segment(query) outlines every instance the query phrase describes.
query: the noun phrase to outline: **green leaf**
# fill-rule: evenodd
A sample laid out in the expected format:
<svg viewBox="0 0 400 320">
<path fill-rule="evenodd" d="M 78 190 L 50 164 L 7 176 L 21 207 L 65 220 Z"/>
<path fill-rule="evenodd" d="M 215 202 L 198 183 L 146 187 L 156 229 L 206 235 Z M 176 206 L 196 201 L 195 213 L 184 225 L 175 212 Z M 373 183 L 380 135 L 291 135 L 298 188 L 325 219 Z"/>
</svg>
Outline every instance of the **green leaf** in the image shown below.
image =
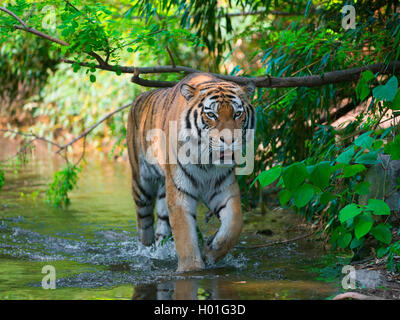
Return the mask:
<svg viewBox="0 0 400 320">
<path fill-rule="evenodd" d="M 337 157 L 336 161 L 339 163 L 349 164 L 351 160 L 355 153 L 354 147 L 351 147 L 350 149 L 342 153 Z"/>
<path fill-rule="evenodd" d="M 364 153 L 359 156 L 355 159 L 355 163 L 364 164 L 375 164 L 380 163 L 380 160 L 378 160 L 378 152 L 374 150 L 367 153 Z"/>
<path fill-rule="evenodd" d="M 381 100 L 392 101 L 395 97 L 398 86 L 398 81 L 396 77 L 397 76 L 392 76 L 387 82 L 385 85 L 381 85 L 374 88 L 373 91 L 373 95 L 377 100 Z"/>
<path fill-rule="evenodd" d="M 308 175 L 305 164 L 303 163 L 297 162 L 284 169 L 282 176 L 286 188 L 290 190 L 294 190 L 300 186 Z"/>
<path fill-rule="evenodd" d="M 251 188 L 258 179 L 262 187 L 264 187 L 272 183 L 277 179 L 278 179 L 281 174 L 282 170 L 282 168 L 280 167 L 276 167 L 269 170 L 261 172 L 256 178 L 250 186 Z"/>
<path fill-rule="evenodd" d="M 392 102 L 392 104 L 390 108 L 393 110 L 400 110 L 400 89 L 398 89 L 396 94 Z"/>
<path fill-rule="evenodd" d="M 351 177 L 367 169 L 366 168 L 364 165 L 360 164 L 355 164 L 357 165 L 351 165 L 344 167 L 343 172 L 343 176 L 346 178 Z"/>
<path fill-rule="evenodd" d="M 373 145 L 373 149 L 375 150 L 379 150 L 383 145 L 383 141 L 381 140 L 377 140 L 375 141 L 374 141 Z"/>
<path fill-rule="evenodd" d="M 369 194 L 370 190 L 369 192 L 370 183 L 367 181 L 359 183 L 354 187 L 354 192 L 360 195 L 365 195 Z"/>
<path fill-rule="evenodd" d="M 330 192 L 326 192 L 321 195 L 320 200 L 321 204 L 325 205 L 329 203 L 331 201 L 336 199 L 336 196 L 334 195 Z"/>
<path fill-rule="evenodd" d="M 349 204 L 340 210 L 339 215 L 339 219 L 341 223 L 345 222 L 350 219 L 355 217 L 361 213 L 362 211 L 362 209 L 355 204 Z"/>
<path fill-rule="evenodd" d="M 375 78 L 375 75 L 369 70 L 367 70 L 363 72 L 361 77 L 363 77 L 361 78 L 368 82 L 369 81 Z"/>
<path fill-rule="evenodd" d="M 371 131 L 370 131 L 361 135 L 355 139 L 354 144 L 360 147 L 366 148 L 370 149 L 373 144 L 374 140 L 371 136 L 370 138 Z"/>
<path fill-rule="evenodd" d="M 388 253 L 389 249 L 389 247 L 381 247 L 379 248 L 378 248 L 377 252 L 377 256 L 379 259 L 386 255 Z"/>
<path fill-rule="evenodd" d="M 292 196 L 292 192 L 286 189 L 279 191 L 279 199 L 281 206 L 283 206 L 290 200 Z"/>
<path fill-rule="evenodd" d="M 90 81 L 93 83 L 97 82 L 96 81 L 96 76 L 92 74 L 90 76 Z"/>
<path fill-rule="evenodd" d="M 352 239 L 352 237 L 351 233 L 347 232 L 340 236 L 339 236 L 337 241 L 339 246 L 344 249 L 349 245 Z"/>
<path fill-rule="evenodd" d="M 309 178 L 311 183 L 312 183 L 322 189 L 328 186 L 330 181 L 331 169 L 330 163 L 326 161 L 318 164 L 311 169 L 310 176 Z"/>
<path fill-rule="evenodd" d="M 387 225 L 383 224 L 380 224 L 371 229 L 371 233 L 376 239 L 386 244 L 389 244 L 391 241 L 392 237 L 390 229 Z"/>
<path fill-rule="evenodd" d="M 359 239 L 368 233 L 371 229 L 373 225 L 374 220 L 370 217 L 366 215 L 360 215 L 356 217 L 355 222 L 355 235 L 357 239 Z"/>
<path fill-rule="evenodd" d="M 362 247 L 364 242 L 364 239 L 361 239 L 353 238 L 350 244 L 350 249 L 354 249 L 358 247 Z"/>
<path fill-rule="evenodd" d="M 397 135 L 394 140 L 390 143 L 386 145 L 384 149 L 385 153 L 390 154 L 391 158 L 391 160 L 400 160 L 400 135 Z"/>
<path fill-rule="evenodd" d="M 369 70 L 367 70 L 363 72 L 359 82 L 358 83 L 356 87 L 356 91 L 358 98 L 362 101 L 369 95 L 370 91 L 370 89 L 368 83 L 371 80 L 375 78 L 374 74 Z"/>
<path fill-rule="evenodd" d="M 382 200 L 378 199 L 369 199 L 367 204 L 366 209 L 370 210 L 376 215 L 390 215 L 390 209 L 388 205 Z"/>
<path fill-rule="evenodd" d="M 314 194 L 314 189 L 312 185 L 308 184 L 303 184 L 299 189 L 295 191 L 294 196 L 295 205 L 299 208 L 304 207 L 312 198 Z"/>
</svg>

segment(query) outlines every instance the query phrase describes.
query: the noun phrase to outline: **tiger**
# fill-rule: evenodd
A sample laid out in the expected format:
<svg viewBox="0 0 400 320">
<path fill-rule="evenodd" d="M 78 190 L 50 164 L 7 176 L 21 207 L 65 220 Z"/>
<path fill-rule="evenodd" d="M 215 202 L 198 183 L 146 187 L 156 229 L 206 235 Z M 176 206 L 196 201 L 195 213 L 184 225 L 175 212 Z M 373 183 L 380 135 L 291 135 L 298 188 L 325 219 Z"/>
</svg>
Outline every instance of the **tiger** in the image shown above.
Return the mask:
<svg viewBox="0 0 400 320">
<path fill-rule="evenodd" d="M 127 127 L 127 147 L 132 176 L 132 194 L 135 203 L 139 241 L 146 246 L 162 243 L 164 239 L 173 238 L 178 258 L 177 272 L 203 270 L 205 266 L 216 262 L 227 254 L 237 242 L 243 226 L 240 191 L 234 169 L 237 165 L 233 158 L 232 151 L 242 147 L 248 137 L 244 134 L 241 141 L 233 135 L 218 135 L 223 131 L 233 132 L 238 130 L 245 133 L 255 129 L 256 121 L 256 113 L 250 101 L 255 89 L 254 81 L 243 85 L 220 79 L 208 73 L 194 73 L 187 76 L 172 87 L 155 89 L 140 94 L 134 101 L 129 111 Z M 203 202 L 220 221 L 219 229 L 204 245 L 201 253 L 197 232 L 196 213 L 199 201 Z M 176 149 L 168 147 L 175 146 L 182 147 L 183 142 L 179 138 L 182 132 L 186 132 L 191 140 L 190 144 L 193 149 L 202 150 L 208 158 L 206 163 L 193 161 L 189 154 L 189 160 L 183 163 L 177 155 Z M 147 132 L 162 132 L 149 139 Z M 156 230 L 154 235 L 154 208 L 157 216 Z M 172 132 L 170 123 L 175 123 L 177 132 Z M 205 139 L 209 143 L 204 146 L 199 141 Z M 179 139 L 168 139 L 174 134 Z M 149 148 L 156 152 L 148 152 Z"/>
</svg>

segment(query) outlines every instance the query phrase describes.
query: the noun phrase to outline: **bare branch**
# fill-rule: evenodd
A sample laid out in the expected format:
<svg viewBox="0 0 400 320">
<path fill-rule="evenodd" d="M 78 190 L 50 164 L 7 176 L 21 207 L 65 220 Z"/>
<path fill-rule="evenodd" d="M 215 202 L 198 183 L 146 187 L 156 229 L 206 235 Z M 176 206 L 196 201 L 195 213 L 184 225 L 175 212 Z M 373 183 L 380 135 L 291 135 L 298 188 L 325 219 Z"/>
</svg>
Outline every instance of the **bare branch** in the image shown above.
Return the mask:
<svg viewBox="0 0 400 320">
<path fill-rule="evenodd" d="M 76 142 L 85 137 L 99 125 L 106 120 L 115 114 L 131 106 L 133 104 L 131 103 L 128 104 L 123 106 L 109 113 L 103 117 L 89 128 L 86 130 L 81 134 L 70 142 L 65 145 L 60 147 L 60 149 L 56 152 L 58 153 L 67 148 Z"/>
<path fill-rule="evenodd" d="M 108 65 L 108 63 L 107 62 L 103 60 L 103 58 L 95 52 L 91 51 L 87 53 L 89 55 L 95 58 L 98 62 L 100 66 L 104 66 L 103 67 Z"/>
<path fill-rule="evenodd" d="M 64 46 L 70 46 L 70 44 L 64 41 L 46 34 L 33 28 L 20 26 L 21 25 L 14 25 L 12 26 L 16 29 L 19 29 L 33 34 L 50 41 L 53 42 L 57 43 Z"/>
<path fill-rule="evenodd" d="M 251 246 L 247 247 L 236 247 L 236 248 L 255 249 L 269 247 L 278 245 L 285 244 L 293 242 L 304 239 L 310 237 L 316 233 L 314 232 L 310 232 L 312 233 L 305 234 L 291 239 L 285 240 L 276 241 L 260 245 Z"/>
<path fill-rule="evenodd" d="M 395 74 L 400 73 L 400 61 L 393 61 L 387 64 L 381 63 L 361 67 L 329 72 L 321 75 L 315 75 L 299 77 L 274 77 L 266 76 L 253 78 L 240 76 L 233 76 L 211 73 L 213 75 L 220 79 L 233 82 L 244 85 L 252 81 L 255 83 L 256 87 L 267 88 L 309 87 L 313 87 L 322 86 L 328 84 L 338 83 L 358 80 L 362 72 L 366 70 L 369 70 L 374 73 L 389 74 Z M 201 72 L 200 70 L 177 66 L 175 68 L 172 66 L 165 66 L 163 67 L 141 68 L 135 68 L 138 70 L 138 74 L 153 73 L 182 72 L 188 73 Z M 148 82 L 149 86 L 157 87 L 157 82 Z M 168 82 L 163 81 L 160 87 L 166 87 Z M 138 83 L 137 78 L 133 78 L 131 82 Z M 170 81 L 170 87 L 177 83 Z M 145 82 L 141 82 L 141 85 L 147 86 Z"/>
<path fill-rule="evenodd" d="M 171 61 L 171 63 L 174 69 L 175 67 L 176 69 L 176 64 L 174 60 L 173 56 L 168 46 L 166 45 L 165 47 L 167 51 Z"/>
<path fill-rule="evenodd" d="M 69 46 L 69 43 L 66 42 L 57 38 L 53 37 L 33 28 L 31 28 L 21 19 L 15 14 L 7 9 L 3 7 L 0 7 L 0 11 L 6 12 L 6 13 L 10 15 L 14 18 L 19 22 L 22 24 L 20 25 L 13 25 L 14 28 L 17 29 L 25 31 L 36 35 L 50 41 L 60 44 L 64 46 Z"/>
<path fill-rule="evenodd" d="M 0 129 L 0 132 L 7 132 L 18 135 L 35 138 L 31 142 L 34 140 L 40 140 L 50 144 L 58 148 L 55 154 L 60 154 L 61 152 L 66 150 L 70 146 L 83 138 L 85 139 L 84 141 L 82 154 L 80 160 L 84 157 L 85 152 L 86 136 L 92 131 L 99 125 L 115 114 L 131 106 L 133 104 L 131 103 L 120 107 L 104 116 L 98 121 L 85 131 L 77 137 L 65 145 L 61 145 L 55 142 L 40 136 L 38 136 L 32 133 L 26 133 L 5 129 Z M 66 154 L 62 157 L 68 162 Z"/>
<path fill-rule="evenodd" d="M 171 81 L 167 81 L 149 80 L 141 78 L 138 76 L 133 76 L 131 80 L 131 82 L 145 87 L 166 88 L 171 87 L 177 84 L 178 82 Z"/>
<path fill-rule="evenodd" d="M 0 11 L 2 11 L 10 15 L 15 19 L 22 24 L 23 27 L 28 28 L 27 24 L 15 14 L 9 10 L 3 7 L 0 7 Z"/>
<path fill-rule="evenodd" d="M 6 132 L 13 134 L 20 135 L 26 137 L 31 137 L 35 139 L 36 140 L 40 140 L 50 144 L 59 148 L 61 148 L 62 147 L 58 144 L 52 141 L 45 138 L 32 133 L 24 133 L 22 132 L 5 129 L 0 129 L 0 133 L 1 132 L 7 133 Z"/>
<path fill-rule="evenodd" d="M 75 11 L 80 12 L 80 10 L 76 8 L 73 4 L 69 3 L 71 2 L 67 0 L 64 0 L 66 3 L 68 5 L 75 10 Z"/>
<path fill-rule="evenodd" d="M 309 87 L 324 86 L 322 85 L 358 80 L 362 71 L 369 70 L 374 73 L 389 74 L 395 74 L 400 72 L 400 61 L 393 61 L 387 64 L 381 63 L 355 68 L 328 72 L 324 74 L 299 77 L 276 77 L 264 76 L 255 78 L 240 76 L 233 76 L 211 73 L 215 77 L 240 84 L 246 84 L 250 82 L 254 82 L 256 87 L 265 88 Z M 99 64 L 94 66 L 95 68 L 110 71 L 114 71 L 118 70 L 122 73 L 128 73 L 135 74 L 131 82 L 148 87 L 172 87 L 177 83 L 173 81 L 159 81 L 143 79 L 138 76 L 141 74 L 166 73 L 178 73 L 183 72 L 187 74 L 203 71 L 181 66 L 176 66 L 170 50 L 166 47 L 171 59 L 172 65 L 168 66 L 152 67 L 135 67 L 110 65 L 107 57 L 106 61 L 93 51 L 86 53 L 95 58 Z M 28 26 L 12 12 L 0 6 L 1 10 L 9 14 L 22 23 L 22 26 L 16 25 L 14 27 L 37 35 L 50 41 L 58 43 L 65 46 L 69 46 L 68 43 L 50 36 Z M 79 62 L 78 65 L 86 67 L 92 67 L 92 64 L 85 62 Z M 75 64 L 75 61 L 66 59 L 60 60 L 66 63 Z"/>
</svg>

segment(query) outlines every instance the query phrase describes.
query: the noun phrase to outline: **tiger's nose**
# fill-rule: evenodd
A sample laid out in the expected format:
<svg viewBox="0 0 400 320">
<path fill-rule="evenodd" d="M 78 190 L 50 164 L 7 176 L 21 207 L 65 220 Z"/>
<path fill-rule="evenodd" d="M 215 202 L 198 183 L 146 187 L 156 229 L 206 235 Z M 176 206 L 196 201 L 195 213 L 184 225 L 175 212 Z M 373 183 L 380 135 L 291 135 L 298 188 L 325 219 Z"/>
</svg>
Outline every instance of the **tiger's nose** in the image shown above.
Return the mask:
<svg viewBox="0 0 400 320">
<path fill-rule="evenodd" d="M 220 141 L 228 146 L 231 146 L 235 141 L 234 137 L 227 137 L 221 136 L 220 139 Z"/>
</svg>

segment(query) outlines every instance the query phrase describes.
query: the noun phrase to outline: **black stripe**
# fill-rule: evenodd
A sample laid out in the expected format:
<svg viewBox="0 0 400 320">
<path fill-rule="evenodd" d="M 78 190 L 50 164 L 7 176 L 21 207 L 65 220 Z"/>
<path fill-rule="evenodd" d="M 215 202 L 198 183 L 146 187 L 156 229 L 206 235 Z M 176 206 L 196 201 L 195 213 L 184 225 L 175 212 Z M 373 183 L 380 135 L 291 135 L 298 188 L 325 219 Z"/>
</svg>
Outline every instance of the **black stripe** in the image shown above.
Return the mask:
<svg viewBox="0 0 400 320">
<path fill-rule="evenodd" d="M 188 172 L 186 170 L 180 162 L 179 159 L 177 162 L 179 167 L 182 171 L 189 179 L 190 181 L 193 185 L 193 186 L 197 188 L 198 187 L 198 183 L 196 179 Z"/>
<path fill-rule="evenodd" d="M 140 193 L 148 200 L 153 198 L 144 190 L 140 184 L 137 184 L 137 186 L 140 191 Z"/>
<path fill-rule="evenodd" d="M 185 120 L 186 122 L 186 127 L 187 129 L 191 129 L 190 114 L 192 109 L 189 109 L 186 114 Z"/>
<path fill-rule="evenodd" d="M 169 221 L 169 216 L 168 215 L 166 216 L 162 216 L 158 215 L 157 218 L 164 221 Z"/>
<path fill-rule="evenodd" d="M 216 180 L 214 188 L 216 189 L 219 188 L 219 187 L 232 173 L 234 169 L 234 167 L 230 169 L 229 169 L 228 173 L 225 175 L 221 177 L 220 177 Z"/>
<path fill-rule="evenodd" d="M 164 197 L 166 196 L 165 192 L 163 193 L 159 195 L 158 194 L 158 199 L 166 198 Z"/>
<path fill-rule="evenodd" d="M 173 179 L 172 180 L 172 181 L 174 185 L 175 188 L 180 192 L 197 201 L 198 200 L 197 197 L 196 197 L 187 191 L 181 188 L 177 185 Z"/>
<path fill-rule="evenodd" d="M 137 214 L 139 218 L 143 219 L 148 217 L 152 215 L 154 213 L 151 212 L 147 214 L 141 214 L 138 210 Z"/>
<path fill-rule="evenodd" d="M 135 202 L 138 207 L 141 208 L 149 207 L 150 206 L 154 204 L 152 202 L 138 199 L 136 199 Z"/>
<path fill-rule="evenodd" d="M 140 229 L 145 230 L 151 227 L 153 227 L 153 221 L 152 223 L 144 227 L 143 225 Z"/>
<path fill-rule="evenodd" d="M 201 137 L 201 130 L 198 125 L 197 122 L 198 117 L 198 113 L 196 109 L 194 112 L 194 119 L 195 127 L 196 127 L 199 138 Z"/>
<path fill-rule="evenodd" d="M 227 201 L 226 203 L 218 208 L 214 213 L 217 217 L 219 219 L 220 219 L 220 215 L 221 209 L 222 211 L 225 207 L 226 209 Z"/>
<path fill-rule="evenodd" d="M 243 127 L 245 130 L 249 128 L 249 110 L 247 106 L 245 108 L 245 116 L 246 116 Z"/>
<path fill-rule="evenodd" d="M 220 194 L 222 194 L 217 192 L 215 193 L 208 199 L 208 203 L 210 204 L 215 197 Z M 229 185 L 224 188 L 225 189 L 227 189 L 228 188 L 236 182 L 235 178 Z"/>
</svg>

